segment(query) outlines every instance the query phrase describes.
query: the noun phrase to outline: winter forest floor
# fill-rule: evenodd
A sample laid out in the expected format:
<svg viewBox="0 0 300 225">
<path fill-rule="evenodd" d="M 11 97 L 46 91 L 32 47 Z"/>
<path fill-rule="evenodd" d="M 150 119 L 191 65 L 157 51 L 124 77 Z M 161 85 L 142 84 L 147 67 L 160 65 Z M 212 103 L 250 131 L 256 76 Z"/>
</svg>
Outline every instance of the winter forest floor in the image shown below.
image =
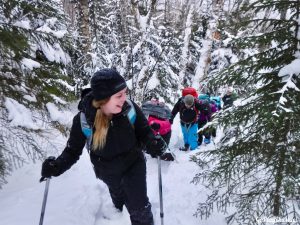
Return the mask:
<svg viewBox="0 0 300 225">
<path fill-rule="evenodd" d="M 96 179 L 86 151 L 85 150 L 79 161 L 69 170 L 59 177 L 51 179 L 44 221 L 43 225 L 130 225 L 129 215 L 125 207 L 122 213 L 115 212 L 106 185 L 101 181 Z M 205 200 L 206 196 L 205 188 L 200 185 L 191 184 L 191 180 L 200 168 L 194 163 L 189 160 L 190 156 L 200 151 L 208 150 L 214 148 L 214 144 L 212 143 L 206 146 L 200 146 L 197 150 L 190 152 L 181 152 L 177 150 L 182 144 L 182 137 L 178 118 L 177 116 L 172 127 L 173 132 L 169 149 L 173 150 L 177 157 L 177 162 L 168 162 L 162 161 L 162 169 L 164 224 L 169 225 L 226 225 L 225 216 L 216 212 L 207 220 L 202 220 L 192 215 L 196 212 L 198 203 Z M 4 185 L 2 190 L 0 190 L 0 217 L 1 225 L 31 225 L 39 223 L 42 203 L 44 193 L 45 183 L 39 183 L 41 162 L 37 162 L 34 164 L 27 165 L 16 171 L 8 179 L 8 184 Z M 153 159 L 147 155 L 147 173 L 148 195 L 152 204 L 152 209 L 155 221 L 155 225 L 161 224 L 160 217 L 160 208 L 158 182 L 158 168 L 157 159 Z"/>
</svg>

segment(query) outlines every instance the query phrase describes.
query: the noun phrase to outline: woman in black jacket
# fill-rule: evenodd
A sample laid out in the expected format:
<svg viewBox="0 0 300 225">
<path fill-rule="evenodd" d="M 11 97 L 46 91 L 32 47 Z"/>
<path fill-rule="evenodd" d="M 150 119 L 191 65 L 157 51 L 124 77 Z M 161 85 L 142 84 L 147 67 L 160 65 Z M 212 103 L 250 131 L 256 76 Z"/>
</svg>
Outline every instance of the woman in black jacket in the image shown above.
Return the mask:
<svg viewBox="0 0 300 225">
<path fill-rule="evenodd" d="M 148 153 L 156 155 L 161 155 L 164 144 L 160 139 L 156 139 L 151 130 L 145 117 L 139 107 L 134 102 L 131 106 L 126 100 L 126 83 L 123 77 L 114 69 L 102 69 L 94 74 L 91 80 L 91 92 L 87 94 L 80 103 L 79 108 L 85 115 L 88 123 L 93 129 L 93 137 L 89 153 L 97 177 L 107 184 L 113 202 L 116 208 L 122 211 L 124 204 L 130 215 L 132 225 L 153 225 L 153 217 L 150 204 L 147 196 L 146 177 L 146 165 L 144 156 L 142 150 L 146 147 Z M 42 168 L 42 177 L 58 176 L 70 168 L 79 158 L 86 143 L 86 137 L 81 130 L 80 112 L 74 117 L 69 139 L 65 148 L 57 159 L 49 158 L 44 161 Z M 135 107 L 136 117 L 134 124 L 129 121 L 127 114 L 131 107 Z"/>
</svg>

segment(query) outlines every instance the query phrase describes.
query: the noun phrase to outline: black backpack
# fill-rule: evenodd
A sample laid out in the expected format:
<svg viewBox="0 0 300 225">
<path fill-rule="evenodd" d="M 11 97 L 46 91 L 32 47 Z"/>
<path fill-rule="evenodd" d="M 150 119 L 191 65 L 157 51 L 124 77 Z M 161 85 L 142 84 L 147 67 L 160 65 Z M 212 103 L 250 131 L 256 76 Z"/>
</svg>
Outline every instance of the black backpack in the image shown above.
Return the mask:
<svg viewBox="0 0 300 225">
<path fill-rule="evenodd" d="M 143 113 L 147 116 L 154 116 L 161 119 L 170 119 L 171 115 L 171 111 L 170 110 L 164 103 L 153 101 L 148 101 L 142 104 L 142 109 Z"/>
</svg>

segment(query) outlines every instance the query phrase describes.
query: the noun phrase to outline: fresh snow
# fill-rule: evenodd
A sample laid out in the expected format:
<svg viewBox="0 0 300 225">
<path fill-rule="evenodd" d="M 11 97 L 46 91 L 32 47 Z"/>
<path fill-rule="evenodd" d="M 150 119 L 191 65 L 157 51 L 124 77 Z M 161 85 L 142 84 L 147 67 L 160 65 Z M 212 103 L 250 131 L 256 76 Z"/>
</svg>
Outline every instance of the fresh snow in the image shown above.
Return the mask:
<svg viewBox="0 0 300 225">
<path fill-rule="evenodd" d="M 296 59 L 294 60 L 289 64 L 283 67 L 279 72 L 279 74 L 278 72 L 279 77 L 283 77 L 287 75 L 291 75 L 290 76 L 294 74 L 299 75 L 300 73 L 300 59 Z"/>
<path fill-rule="evenodd" d="M 57 108 L 55 104 L 49 102 L 49 103 L 46 104 L 46 107 L 49 113 L 49 115 L 52 121 L 56 121 L 60 123 L 65 125 L 69 125 L 70 123 L 70 118 L 74 117 L 72 116 L 74 115 L 70 112 L 66 111 L 62 111 Z M 69 119 L 66 119 L 67 118 Z"/>
<path fill-rule="evenodd" d="M 15 126 L 16 127 L 21 125 L 22 127 L 26 127 L 30 129 L 38 129 L 37 125 L 35 124 L 33 120 L 31 111 L 23 105 L 16 101 L 16 100 L 7 97 L 5 100 L 5 106 L 8 112 L 8 120 L 10 120 L 10 122 L 11 126 Z"/>
<path fill-rule="evenodd" d="M 106 185 L 100 180 L 95 177 L 87 152 L 85 150 L 79 161 L 69 170 L 60 176 L 51 179 L 44 221 L 43 225 L 131 225 L 129 215 L 125 207 L 121 214 L 114 210 Z M 213 143 L 191 152 L 181 152 L 177 150 L 182 144 L 182 138 L 178 116 L 177 116 L 172 127 L 172 136 L 170 145 L 170 149 L 174 151 L 177 157 L 177 162 L 168 162 L 162 161 L 162 174 L 164 222 L 165 225 L 226 225 L 225 216 L 216 212 L 207 220 L 202 220 L 193 216 L 197 208 L 198 203 L 205 200 L 207 196 L 205 188 L 200 185 L 193 185 L 191 181 L 200 168 L 194 163 L 189 160 L 190 156 L 198 152 L 213 149 L 214 145 Z M 42 162 L 38 162 L 34 164 L 29 164 L 16 171 L 8 178 L 7 183 L 0 192 L 0 211 L 1 225 L 30 225 L 39 223 L 42 204 L 45 186 L 45 182 L 39 183 L 41 166 Z M 148 195 L 152 205 L 152 209 L 156 225 L 160 225 L 160 208 L 158 182 L 158 170 L 157 161 L 146 154 L 147 162 L 147 173 Z M 62 142 L 57 146 L 62 150 Z M 52 149 L 49 155 L 53 155 Z M 59 151 L 54 155 L 58 155 Z"/>
<path fill-rule="evenodd" d="M 30 70 L 33 70 L 35 68 L 40 68 L 41 66 L 41 64 L 31 59 L 25 58 L 24 57 L 21 61 L 21 63 L 24 69 L 27 68 Z"/>
</svg>

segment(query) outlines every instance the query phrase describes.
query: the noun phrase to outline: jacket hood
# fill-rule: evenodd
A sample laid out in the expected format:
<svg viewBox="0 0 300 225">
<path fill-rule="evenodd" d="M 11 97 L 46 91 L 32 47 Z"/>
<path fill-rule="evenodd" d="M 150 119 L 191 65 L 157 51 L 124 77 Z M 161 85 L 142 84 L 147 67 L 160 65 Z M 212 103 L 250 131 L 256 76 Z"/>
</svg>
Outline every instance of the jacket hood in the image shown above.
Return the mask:
<svg viewBox="0 0 300 225">
<path fill-rule="evenodd" d="M 94 120 L 97 110 L 96 108 L 92 106 L 92 102 L 94 98 L 91 92 L 87 94 L 86 94 L 80 101 L 78 105 L 78 109 L 79 111 L 84 113 L 86 117 L 88 124 L 93 124 Z"/>
</svg>

